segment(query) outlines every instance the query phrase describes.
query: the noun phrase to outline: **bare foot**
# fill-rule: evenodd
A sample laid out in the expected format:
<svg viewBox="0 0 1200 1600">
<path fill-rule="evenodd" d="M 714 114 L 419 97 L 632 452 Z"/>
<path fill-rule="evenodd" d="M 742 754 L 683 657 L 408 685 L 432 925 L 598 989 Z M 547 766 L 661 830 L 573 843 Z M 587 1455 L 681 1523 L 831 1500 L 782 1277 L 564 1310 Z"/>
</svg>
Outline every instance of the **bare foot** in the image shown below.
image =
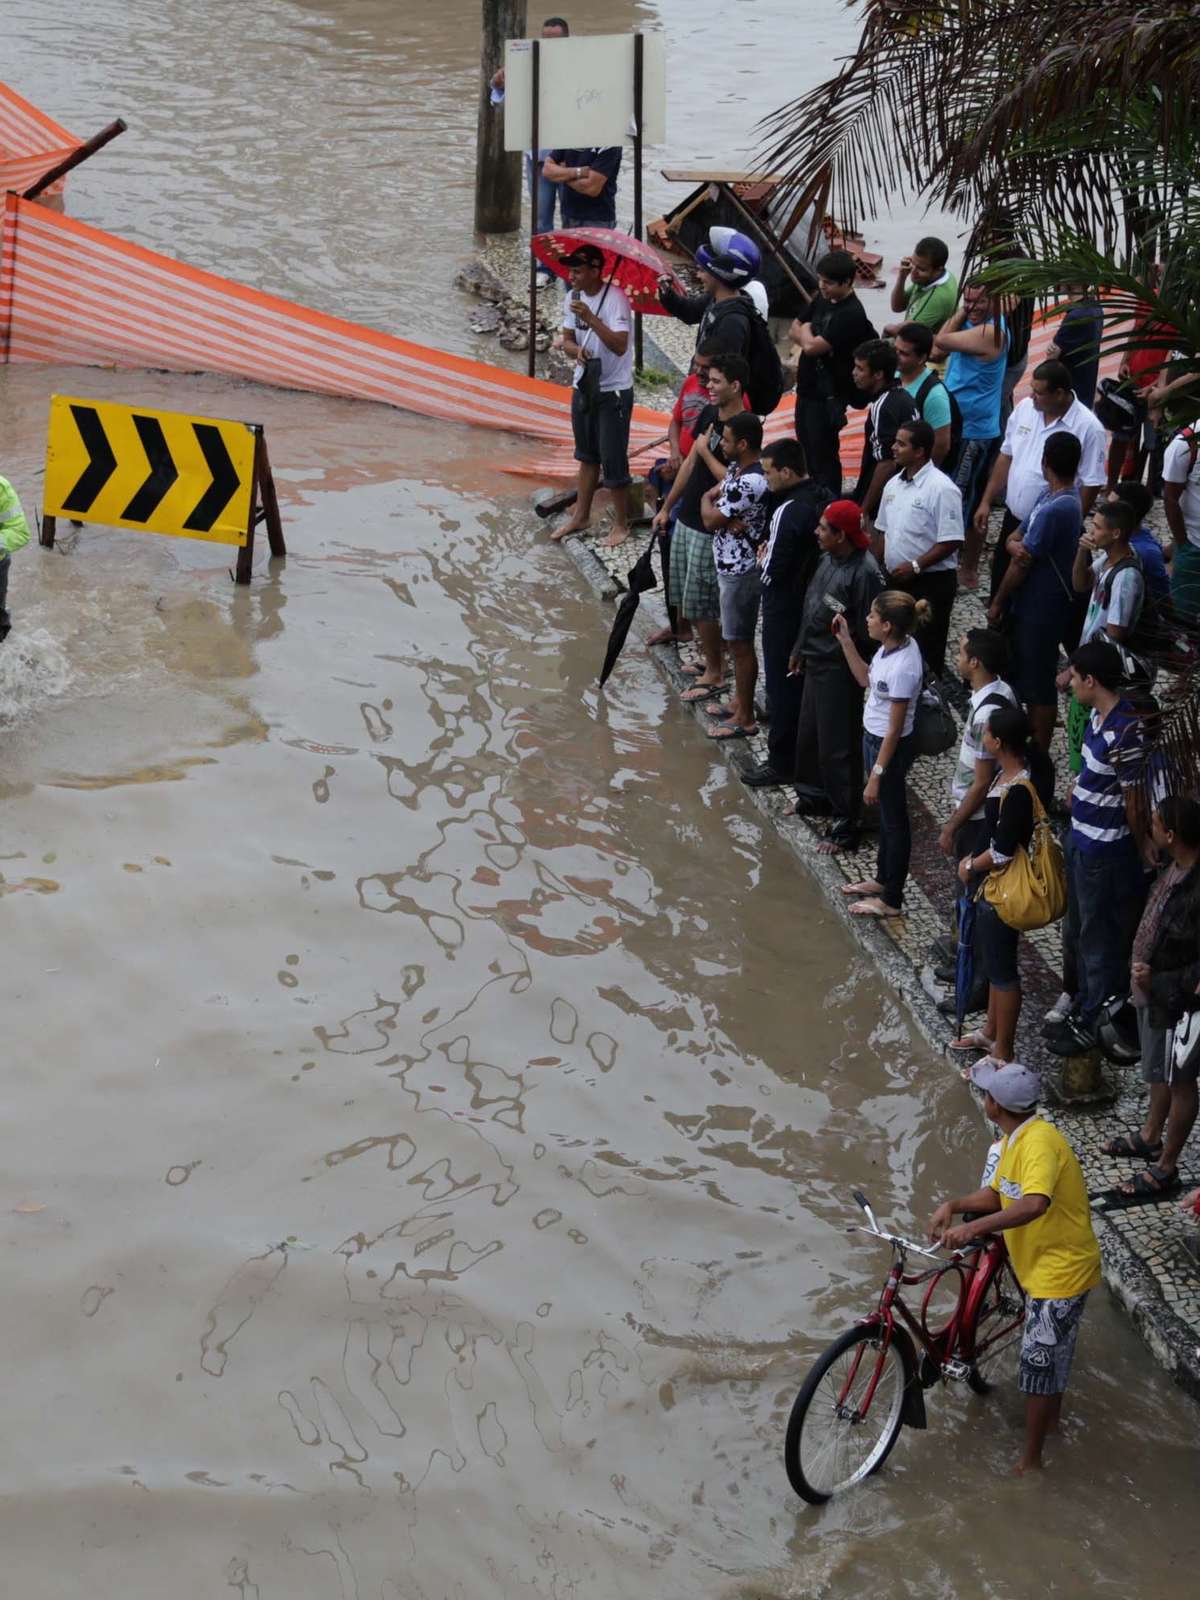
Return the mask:
<svg viewBox="0 0 1200 1600">
<path fill-rule="evenodd" d="M 862 895 L 877 896 L 883 892 L 883 885 L 876 880 L 872 879 L 841 886 L 841 891 L 845 896 Z"/>
<path fill-rule="evenodd" d="M 585 530 L 591 525 L 587 522 L 581 522 L 572 517 L 549 532 L 549 538 L 553 541 L 559 541 L 566 537 L 579 534 Z"/>
<path fill-rule="evenodd" d="M 669 626 L 656 630 L 646 641 L 647 648 L 671 643 L 676 637 Z"/>
<path fill-rule="evenodd" d="M 1014 1475 L 1023 1476 L 1033 1471 L 1039 1471 L 1043 1469 L 1043 1463 L 1041 1459 L 1029 1460 L 1023 1456 L 1014 1467 Z"/>
<path fill-rule="evenodd" d="M 903 914 L 900 908 L 890 905 L 877 896 L 871 896 L 866 898 L 857 900 L 850 908 L 851 914 L 855 915 L 882 919 L 899 917 Z"/>
<path fill-rule="evenodd" d="M 600 542 L 603 548 L 611 549 L 616 548 L 628 540 L 630 533 L 629 527 L 614 527 L 609 536 Z"/>
<path fill-rule="evenodd" d="M 976 591 L 979 586 L 979 576 L 975 569 L 960 568 L 958 575 L 959 586 L 965 590 Z"/>
<path fill-rule="evenodd" d="M 817 853 L 822 855 L 831 856 L 837 855 L 849 847 L 831 838 L 826 838 L 817 845 Z"/>
</svg>

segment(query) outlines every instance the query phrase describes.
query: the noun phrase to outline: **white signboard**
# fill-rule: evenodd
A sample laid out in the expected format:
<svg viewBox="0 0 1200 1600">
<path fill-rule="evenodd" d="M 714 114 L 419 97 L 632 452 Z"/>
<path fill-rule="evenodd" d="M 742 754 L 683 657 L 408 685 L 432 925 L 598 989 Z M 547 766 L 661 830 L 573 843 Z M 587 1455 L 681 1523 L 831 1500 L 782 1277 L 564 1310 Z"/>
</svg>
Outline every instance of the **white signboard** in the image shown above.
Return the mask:
<svg viewBox="0 0 1200 1600">
<path fill-rule="evenodd" d="M 632 136 L 634 121 L 634 34 L 577 36 L 540 40 L 538 145 L 543 149 L 618 145 Z M 532 145 L 532 40 L 509 40 L 505 52 L 505 149 L 523 152 Z M 666 93 L 664 34 L 660 32 L 643 33 L 643 140 L 646 145 L 664 145 Z"/>
</svg>

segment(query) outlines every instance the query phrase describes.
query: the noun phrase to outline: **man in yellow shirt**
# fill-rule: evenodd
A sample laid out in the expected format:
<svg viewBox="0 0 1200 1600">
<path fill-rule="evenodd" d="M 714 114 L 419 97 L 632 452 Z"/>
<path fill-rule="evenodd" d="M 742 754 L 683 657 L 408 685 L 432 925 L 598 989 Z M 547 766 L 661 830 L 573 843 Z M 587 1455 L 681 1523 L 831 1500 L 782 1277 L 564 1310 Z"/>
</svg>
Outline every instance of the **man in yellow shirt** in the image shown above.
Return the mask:
<svg viewBox="0 0 1200 1600">
<path fill-rule="evenodd" d="M 7 479 L 0 477 L 0 643 L 10 631 L 11 624 L 6 605 L 9 572 L 11 565 L 10 556 L 29 542 L 29 529 L 17 494 Z"/>
<path fill-rule="evenodd" d="M 1011 1264 L 1028 1300 L 1020 1363 L 1019 1388 L 1026 1396 L 1026 1446 L 1015 1470 L 1019 1475 L 1041 1466 L 1045 1436 L 1057 1426 L 1086 1297 L 1100 1280 L 1100 1252 L 1092 1227 L 1086 1186 L 1076 1157 L 1061 1132 L 1035 1115 L 1041 1080 L 1036 1072 L 1020 1064 L 982 1061 L 972 1069 L 972 1080 L 985 1094 L 985 1113 L 1002 1131 L 998 1163 L 988 1185 L 975 1193 L 942 1203 L 931 1216 L 928 1233 L 948 1248 L 959 1248 L 987 1234 L 1004 1231 Z M 970 1221 L 952 1227 L 954 1214 L 981 1213 Z"/>
</svg>

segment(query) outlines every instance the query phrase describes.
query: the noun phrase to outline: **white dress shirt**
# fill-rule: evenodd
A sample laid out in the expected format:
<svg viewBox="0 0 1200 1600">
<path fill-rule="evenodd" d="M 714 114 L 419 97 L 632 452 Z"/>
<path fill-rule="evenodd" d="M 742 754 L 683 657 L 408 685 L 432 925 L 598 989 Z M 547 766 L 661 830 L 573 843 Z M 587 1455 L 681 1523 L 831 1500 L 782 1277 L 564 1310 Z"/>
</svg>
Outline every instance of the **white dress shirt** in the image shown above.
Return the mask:
<svg viewBox="0 0 1200 1600">
<path fill-rule="evenodd" d="M 927 462 L 910 480 L 903 471 L 888 479 L 875 520 L 875 527 L 884 534 L 884 564 L 889 572 L 903 575 L 902 568 L 924 556 L 936 544 L 946 542 L 962 543 L 964 536 L 962 496 L 956 484 L 938 468 Z M 957 551 L 951 551 L 936 562 L 923 567 L 924 571 L 953 570 L 957 564 Z"/>
<path fill-rule="evenodd" d="M 1027 397 L 1015 407 L 1009 419 L 1001 450 L 1011 461 L 1005 498 L 1008 509 L 1019 522 L 1024 522 L 1032 511 L 1045 486 L 1042 470 L 1042 455 L 1046 439 L 1055 432 L 1070 432 L 1080 441 L 1082 452 L 1076 487 L 1101 487 L 1107 482 L 1107 437 L 1105 429 L 1091 410 L 1075 399 L 1061 418 L 1049 421 L 1036 410 L 1032 397 Z"/>
</svg>

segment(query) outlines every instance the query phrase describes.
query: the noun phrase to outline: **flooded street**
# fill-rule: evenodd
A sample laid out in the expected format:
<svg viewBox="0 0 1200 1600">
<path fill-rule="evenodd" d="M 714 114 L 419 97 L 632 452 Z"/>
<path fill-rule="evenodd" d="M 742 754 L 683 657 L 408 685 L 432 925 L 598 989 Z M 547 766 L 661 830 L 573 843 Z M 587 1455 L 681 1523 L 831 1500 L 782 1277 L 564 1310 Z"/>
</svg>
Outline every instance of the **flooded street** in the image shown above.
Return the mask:
<svg viewBox="0 0 1200 1600">
<path fill-rule="evenodd" d="M 60 523 L 59 547 L 13 561 L 14 634 L 0 652 L 0 910 L 6 1110 L 0 1197 L 4 1251 L 5 1442 L 0 1507 L 4 1596 L 272 1600 L 675 1600 L 679 1597 L 1023 1596 L 1186 1592 L 1200 1549 L 1193 1510 L 1200 1412 L 1172 1390 L 1105 1289 L 1092 1297 L 1062 1441 L 1043 1483 L 1010 1479 L 1022 1418 L 1015 1386 L 982 1403 L 955 1390 L 929 1394 L 930 1431 L 905 1434 L 883 1474 L 846 1501 L 815 1512 L 790 1495 L 780 1457 L 787 1410 L 814 1354 L 872 1301 L 886 1264 L 874 1244 L 845 1238 L 855 1185 L 901 1227 L 977 1179 L 987 1136 L 961 1085 L 923 1046 L 809 882 L 633 645 L 603 696 L 594 689 L 608 619 L 526 512 L 526 486 L 497 472 L 509 440 L 380 408 L 196 377 L 0 367 L 0 465 L 32 510 L 40 495 L 47 398 L 58 391 L 264 423 L 291 555 L 235 590 L 221 548 Z M 83 32 L 67 0 L 0 0 L 5 79 L 77 133 L 124 114 L 132 130 L 69 181 L 72 213 L 227 275 L 445 347 L 476 354 L 451 274 L 470 246 L 478 0 L 423 10 L 385 0 L 244 4 L 97 0 Z M 727 159 L 754 105 L 780 102 L 819 77 L 846 14 L 828 0 L 799 28 L 787 0 L 604 2 L 588 11 L 588 29 L 664 24 L 672 37 L 669 165 Z"/>
</svg>

